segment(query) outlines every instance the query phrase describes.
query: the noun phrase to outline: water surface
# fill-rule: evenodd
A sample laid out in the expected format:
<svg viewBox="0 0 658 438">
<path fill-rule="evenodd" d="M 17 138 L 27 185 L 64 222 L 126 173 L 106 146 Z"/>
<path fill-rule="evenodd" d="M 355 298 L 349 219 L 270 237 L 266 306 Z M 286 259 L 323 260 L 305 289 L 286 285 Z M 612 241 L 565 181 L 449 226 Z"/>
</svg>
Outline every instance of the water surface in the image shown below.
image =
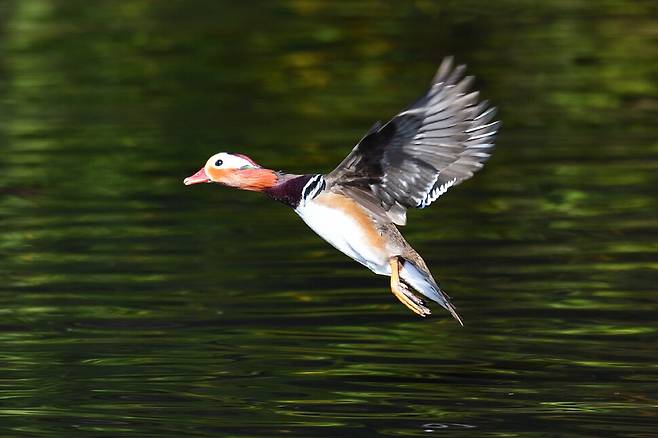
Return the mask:
<svg viewBox="0 0 658 438">
<path fill-rule="evenodd" d="M 7 0 L 0 2 L 0 328 L 0 428 L 2 435 L 59 436 L 78 433 L 112 436 L 428 436 L 656 436 L 657 409 L 658 131 L 658 10 L 649 1 L 547 2 L 506 1 L 426 2 L 342 2 L 94 1 Z M 224 150 L 246 153 L 266 166 L 296 172 L 330 171 L 375 120 L 388 118 L 423 92 L 442 56 L 450 54 L 467 63 L 483 96 L 498 105 L 504 125 L 493 158 L 477 177 L 448 192 L 430 209 L 411 212 L 405 235 L 424 257 L 466 321 L 463 329 L 444 312 L 427 321 L 414 316 L 389 293 L 387 283 L 315 237 L 292 212 L 255 194 L 208 186 L 183 187 L 181 179 L 197 170 L 209 155 Z"/>
</svg>

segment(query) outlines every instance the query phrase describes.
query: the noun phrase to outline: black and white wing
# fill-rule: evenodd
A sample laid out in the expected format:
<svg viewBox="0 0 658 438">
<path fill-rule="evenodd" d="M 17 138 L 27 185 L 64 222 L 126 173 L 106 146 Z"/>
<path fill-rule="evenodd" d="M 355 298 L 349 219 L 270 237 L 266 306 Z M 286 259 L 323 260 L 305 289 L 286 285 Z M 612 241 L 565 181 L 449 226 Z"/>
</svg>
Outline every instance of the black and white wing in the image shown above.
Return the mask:
<svg viewBox="0 0 658 438">
<path fill-rule="evenodd" d="M 452 58 L 445 58 L 433 80 L 432 85 L 428 93 L 384 125 L 378 122 L 372 127 L 337 168 L 326 176 L 327 183 L 332 184 L 349 193 L 362 196 L 372 194 L 381 202 L 381 206 L 392 221 L 402 226 L 406 221 L 406 209 L 412 207 L 423 208 L 429 205 L 451 187 L 471 177 L 489 157 L 500 122 L 494 120 L 496 110 L 485 101 L 479 102 L 479 92 L 469 92 L 474 77 L 464 77 L 465 66 L 461 65 L 453 68 Z"/>
</svg>

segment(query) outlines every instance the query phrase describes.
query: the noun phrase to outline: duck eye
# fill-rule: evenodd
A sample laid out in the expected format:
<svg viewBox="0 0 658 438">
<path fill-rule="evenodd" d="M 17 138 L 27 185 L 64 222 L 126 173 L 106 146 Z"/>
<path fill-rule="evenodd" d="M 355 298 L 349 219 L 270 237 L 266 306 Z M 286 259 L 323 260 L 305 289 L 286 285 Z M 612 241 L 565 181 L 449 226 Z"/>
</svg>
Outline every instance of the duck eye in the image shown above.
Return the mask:
<svg viewBox="0 0 658 438">
<path fill-rule="evenodd" d="M 217 167 L 220 167 L 223 163 L 224 162 L 220 159 L 219 159 L 213 164 Z"/>
</svg>

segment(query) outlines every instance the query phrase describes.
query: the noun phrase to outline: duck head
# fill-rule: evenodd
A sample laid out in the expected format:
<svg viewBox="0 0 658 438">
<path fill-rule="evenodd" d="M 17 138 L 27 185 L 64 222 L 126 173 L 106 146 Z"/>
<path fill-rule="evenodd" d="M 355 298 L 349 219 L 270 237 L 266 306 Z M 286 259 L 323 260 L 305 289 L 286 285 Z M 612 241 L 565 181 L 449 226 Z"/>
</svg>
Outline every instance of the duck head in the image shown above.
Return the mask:
<svg viewBox="0 0 658 438">
<path fill-rule="evenodd" d="M 209 158 L 204 166 L 197 172 L 184 180 L 184 185 L 189 185 L 203 183 L 218 183 L 227 186 L 239 188 L 244 190 L 261 191 L 276 185 L 278 178 L 277 173 L 272 170 L 263 168 L 248 157 L 244 155 L 221 152 L 214 155 Z"/>
</svg>

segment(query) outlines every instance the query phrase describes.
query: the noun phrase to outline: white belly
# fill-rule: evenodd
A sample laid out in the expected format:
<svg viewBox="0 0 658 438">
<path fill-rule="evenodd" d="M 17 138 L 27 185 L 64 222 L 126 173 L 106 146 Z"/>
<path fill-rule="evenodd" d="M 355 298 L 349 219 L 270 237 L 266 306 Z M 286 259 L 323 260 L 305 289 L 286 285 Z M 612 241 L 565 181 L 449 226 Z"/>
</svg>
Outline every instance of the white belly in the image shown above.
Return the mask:
<svg viewBox="0 0 658 438">
<path fill-rule="evenodd" d="M 390 268 L 386 251 L 377 245 L 373 245 L 367 229 L 357 220 L 339 209 L 331 208 L 316 202 L 310 202 L 305 205 L 301 203 L 295 211 L 311 229 L 337 249 L 370 269 L 377 274 L 390 275 Z"/>
</svg>

